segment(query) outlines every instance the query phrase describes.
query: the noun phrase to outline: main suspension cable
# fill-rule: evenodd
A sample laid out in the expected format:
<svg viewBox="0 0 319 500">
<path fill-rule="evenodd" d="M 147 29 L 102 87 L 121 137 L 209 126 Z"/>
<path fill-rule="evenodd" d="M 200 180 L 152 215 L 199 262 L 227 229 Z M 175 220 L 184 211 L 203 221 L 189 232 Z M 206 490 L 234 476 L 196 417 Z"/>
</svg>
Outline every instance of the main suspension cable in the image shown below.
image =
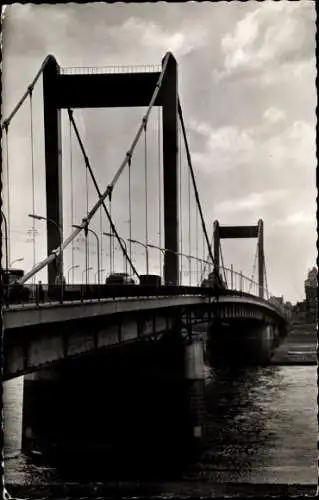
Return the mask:
<svg viewBox="0 0 319 500">
<path fill-rule="evenodd" d="M 249 286 L 249 290 L 248 293 L 250 293 L 254 280 L 255 276 L 256 266 L 257 262 L 258 248 L 258 242 L 257 244 L 254 259 L 253 268 L 252 272 L 251 279 Z"/>
<path fill-rule="evenodd" d="M 8 263 L 10 262 L 11 256 L 10 258 L 11 252 L 11 246 L 10 242 L 11 238 L 10 225 L 10 188 L 9 167 L 9 139 L 8 134 L 9 132 L 8 127 L 9 123 L 7 123 L 5 128 L 6 138 L 6 162 L 7 184 L 7 236 L 6 234 L 7 242 L 7 249 L 8 255 L 6 256 L 7 258 Z"/>
<path fill-rule="evenodd" d="M 265 259 L 265 255 L 263 254 L 264 273 L 265 281 L 265 288 L 267 299 L 269 298 L 268 284 L 267 279 L 266 263 Z"/>
<path fill-rule="evenodd" d="M 191 257 L 190 259 L 191 253 L 191 206 L 191 202 L 190 177 L 191 177 L 190 170 L 187 171 L 188 175 L 187 177 L 188 179 L 188 243 L 189 259 L 188 257 L 189 265 L 189 284 L 191 287 L 192 279 L 192 270 Z"/>
<path fill-rule="evenodd" d="M 15 107 L 8 117 L 8 118 L 4 120 L 1 126 L 1 129 L 6 129 L 9 125 L 11 121 L 26 99 L 31 91 L 31 93 L 33 89 L 38 80 L 42 73 L 48 61 L 51 56 L 49 54 L 44 60 L 39 70 L 29 86 L 28 87 L 25 93 Z"/>
<path fill-rule="evenodd" d="M 109 197 L 109 215 L 110 213 L 109 226 L 110 240 L 109 245 L 110 243 L 110 273 L 113 273 L 114 269 L 114 260 L 113 256 L 115 247 L 114 246 L 114 236 L 115 236 L 113 231 L 111 222 L 112 218 L 112 192 Z"/>
<path fill-rule="evenodd" d="M 149 269 L 148 254 L 148 167 L 147 144 L 147 126 L 145 122 L 144 127 L 144 166 L 145 198 L 145 234 L 146 256 L 146 272 L 148 273 Z"/>
<path fill-rule="evenodd" d="M 210 254 L 208 253 L 204 263 L 203 272 L 202 270 L 202 275 L 201 279 L 203 280 L 204 277 L 206 272 L 206 267 L 209 257 L 210 259 Z M 212 237 L 210 245 L 212 246 L 213 242 L 213 234 Z M 204 239 L 203 243 L 205 243 L 205 235 L 203 231 L 203 235 Z M 205 257 L 204 251 L 204 247 L 203 250 L 203 254 Z M 208 274 L 210 270 L 208 267 Z"/>
<path fill-rule="evenodd" d="M 228 287 L 226 273 L 224 263 L 222 249 L 221 241 L 219 241 L 219 245 L 221 258 L 223 273 L 226 286 Z"/>
<path fill-rule="evenodd" d="M 71 188 L 70 207 L 71 225 L 73 228 L 74 220 L 74 208 L 73 187 L 73 161 L 72 140 L 72 129 L 70 119 L 69 122 L 69 139 L 70 155 L 69 159 L 70 165 L 70 188 Z M 71 256 L 72 276 L 72 284 L 74 284 L 74 240 L 72 240 L 71 247 Z"/>
<path fill-rule="evenodd" d="M 195 224 L 196 242 L 196 279 L 198 282 L 198 277 L 199 271 L 198 273 L 199 263 L 199 259 L 198 255 L 199 249 L 198 243 L 199 245 L 198 228 L 198 211 L 199 210 L 195 209 Z"/>
<path fill-rule="evenodd" d="M 161 123 L 160 116 L 160 112 L 161 108 L 158 106 L 158 203 L 158 207 L 159 215 L 158 213 L 159 232 L 158 236 L 159 248 L 161 248 L 162 240 L 162 206 L 161 191 L 162 187 L 161 178 L 161 129 L 160 127 Z M 158 274 L 162 275 L 162 252 L 160 249 L 159 253 L 160 273 Z"/>
<path fill-rule="evenodd" d="M 32 93 L 32 88 L 29 88 L 30 113 L 30 123 L 31 157 L 31 171 L 32 193 L 32 212 L 33 216 L 32 221 L 32 236 L 33 258 L 33 267 L 36 262 L 36 246 L 35 239 L 36 235 L 35 230 L 35 217 L 34 219 L 35 211 L 35 188 L 34 181 L 35 183 L 34 174 L 34 149 L 33 126 L 33 116 Z"/>
<path fill-rule="evenodd" d="M 179 98 L 178 99 L 178 112 L 181 123 L 183 134 L 184 142 L 186 150 L 188 163 L 192 178 L 195 195 L 196 200 L 200 214 L 202 226 L 205 236 L 206 242 L 208 249 L 210 259 L 215 266 L 215 261 L 213 255 L 210 242 L 209 241 L 205 223 L 199 197 L 194 174 L 192 164 L 186 133 L 183 117 L 182 110 Z M 220 282 L 220 278 L 218 274 L 217 278 Z"/>
<path fill-rule="evenodd" d="M 129 191 L 129 201 L 128 199 L 129 205 L 129 254 L 131 261 L 132 259 L 132 212 L 131 193 L 131 158 L 129 158 L 128 167 L 128 181 L 129 187 L 128 185 Z"/>
<path fill-rule="evenodd" d="M 75 228 L 71 235 L 62 243 L 62 245 L 52 251 L 50 255 L 44 259 L 39 263 L 19 280 L 18 283 L 23 284 L 29 280 L 36 273 L 55 260 L 62 250 L 63 252 L 73 239 L 77 237 L 81 230 L 85 228 L 91 219 L 107 197 L 109 197 L 113 190 L 118 180 L 134 151 L 137 143 L 143 130 L 145 120 L 146 124 L 154 104 L 158 96 L 166 70 L 170 53 L 167 53 L 163 61 L 161 74 L 160 75 L 154 91 L 146 114 L 143 118 L 140 126 L 132 142 L 131 146 L 111 182 L 107 187 L 99 199 L 92 208 L 89 213 L 87 218 L 83 219 L 78 228 Z M 121 245 L 122 250 L 124 250 Z"/>
<path fill-rule="evenodd" d="M 179 181 L 179 213 L 180 235 L 180 253 L 182 254 L 183 252 L 183 222 L 182 201 L 182 166 L 181 145 L 181 134 L 180 125 L 179 128 Z M 180 285 L 182 285 L 183 279 L 183 261 L 182 256 L 179 260 L 180 264 Z"/>
</svg>

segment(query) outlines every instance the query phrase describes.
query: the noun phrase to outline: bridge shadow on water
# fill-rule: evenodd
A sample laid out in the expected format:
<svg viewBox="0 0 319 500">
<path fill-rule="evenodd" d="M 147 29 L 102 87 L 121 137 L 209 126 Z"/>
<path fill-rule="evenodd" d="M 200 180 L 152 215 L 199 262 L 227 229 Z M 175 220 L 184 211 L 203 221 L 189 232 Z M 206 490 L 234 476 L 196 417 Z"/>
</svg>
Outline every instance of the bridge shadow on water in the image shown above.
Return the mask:
<svg viewBox="0 0 319 500">
<path fill-rule="evenodd" d="M 47 462 L 56 469 L 64 481 L 151 481 L 168 480 L 178 477 L 193 459 L 195 450 L 191 443 L 191 428 L 188 415 L 188 390 L 184 378 L 184 354 L 177 341 L 176 347 L 164 337 L 161 341 L 137 343 L 116 348 L 109 352 L 80 358 L 59 367 L 52 387 L 45 381 L 41 389 L 41 381 L 37 381 L 35 394 L 28 392 L 33 408 L 32 418 L 39 446 Z"/>
</svg>

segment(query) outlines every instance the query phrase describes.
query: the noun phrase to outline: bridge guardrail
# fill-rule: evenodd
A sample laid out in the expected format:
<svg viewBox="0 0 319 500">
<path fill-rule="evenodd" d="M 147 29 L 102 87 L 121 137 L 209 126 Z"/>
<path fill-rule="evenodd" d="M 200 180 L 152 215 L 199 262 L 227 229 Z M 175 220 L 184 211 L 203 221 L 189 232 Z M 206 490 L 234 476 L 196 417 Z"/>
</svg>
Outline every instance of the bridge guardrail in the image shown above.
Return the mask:
<svg viewBox="0 0 319 500">
<path fill-rule="evenodd" d="M 120 285 L 116 286 L 106 285 L 67 285 L 63 287 L 63 294 L 61 285 L 45 285 L 41 288 L 37 285 L 26 285 L 24 286 L 15 284 L 10 286 L 9 291 L 2 304 L 8 308 L 18 305 L 29 305 L 34 304 L 37 308 L 44 305 L 61 303 L 97 301 L 104 299 L 131 298 L 182 295 L 198 295 L 209 296 L 218 300 L 218 295 L 229 296 L 233 295 L 251 298 L 255 296 L 245 291 L 225 289 L 218 289 L 208 286 L 197 287 L 193 286 L 176 286 L 170 285 L 166 286 L 140 285 Z M 275 304 L 270 304 L 282 314 L 284 314 L 283 310 Z"/>
<path fill-rule="evenodd" d="M 96 300 L 108 298 L 123 298 L 153 296 L 178 295 L 197 295 L 214 293 L 210 289 L 198 287 L 178 286 L 126 285 L 120 285 L 116 286 L 112 285 L 67 285 L 63 287 L 63 292 L 61 285 L 44 285 L 41 289 L 39 286 L 14 284 L 9 287 L 8 293 L 5 294 L 3 301 L 4 306 L 30 304 L 40 305 L 44 303 L 49 303 Z"/>
</svg>

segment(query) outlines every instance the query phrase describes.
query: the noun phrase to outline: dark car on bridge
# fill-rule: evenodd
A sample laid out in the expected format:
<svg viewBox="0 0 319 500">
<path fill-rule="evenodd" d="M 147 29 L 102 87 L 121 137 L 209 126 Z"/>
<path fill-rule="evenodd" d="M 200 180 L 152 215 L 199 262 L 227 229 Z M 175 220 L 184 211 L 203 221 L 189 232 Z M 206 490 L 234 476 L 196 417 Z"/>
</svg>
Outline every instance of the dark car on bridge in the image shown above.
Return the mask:
<svg viewBox="0 0 319 500">
<path fill-rule="evenodd" d="M 134 279 L 130 277 L 127 273 L 111 273 L 106 279 L 105 284 L 108 285 L 115 285 L 113 286 L 122 285 L 135 285 L 135 283 Z"/>
</svg>

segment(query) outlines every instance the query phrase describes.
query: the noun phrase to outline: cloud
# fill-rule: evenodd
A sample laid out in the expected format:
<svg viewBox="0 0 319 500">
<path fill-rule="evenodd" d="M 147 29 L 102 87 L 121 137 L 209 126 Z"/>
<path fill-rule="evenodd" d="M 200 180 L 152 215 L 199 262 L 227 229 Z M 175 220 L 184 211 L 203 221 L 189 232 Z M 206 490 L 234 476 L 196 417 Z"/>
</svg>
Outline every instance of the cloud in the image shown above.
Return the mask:
<svg viewBox="0 0 319 500">
<path fill-rule="evenodd" d="M 273 107 L 266 109 L 263 115 L 263 118 L 270 123 L 276 123 L 285 120 L 286 117 L 284 111 L 280 109 Z"/>
<path fill-rule="evenodd" d="M 254 77 L 263 75 L 264 83 L 270 83 L 275 76 L 269 73 L 269 69 L 281 66 L 310 58 L 313 54 L 315 49 L 315 40 L 314 31 L 308 28 L 315 23 L 315 13 L 314 6 L 309 2 L 300 2 L 296 3 L 286 2 L 264 2 L 255 10 L 249 13 L 237 22 L 233 31 L 225 34 L 221 41 L 221 48 L 224 54 L 224 61 L 223 66 L 213 72 L 213 76 L 218 79 L 231 77 L 232 75 Z"/>
<path fill-rule="evenodd" d="M 47 53 L 53 53 L 61 66 L 108 66 L 159 65 L 166 51 L 170 49 L 176 56 L 179 72 L 179 90 L 191 153 L 202 206 L 209 233 L 213 219 L 220 219 L 221 223 L 240 224 L 255 222 L 259 216 L 265 220 L 265 246 L 271 267 L 269 285 L 292 298 L 296 295 L 292 288 L 299 281 L 303 295 L 303 272 L 316 256 L 315 225 L 302 221 L 315 212 L 316 187 L 315 182 L 316 159 L 315 134 L 316 114 L 315 8 L 312 2 L 235 2 L 171 4 L 158 3 L 141 4 L 33 5 L 24 6 L 16 4 L 8 8 L 4 26 L 4 72 L 3 115 L 7 116 L 26 89 Z M 75 117 L 96 177 L 101 188 L 106 186 L 112 178 L 136 132 L 144 112 L 141 108 L 75 110 Z M 10 141 L 11 185 L 11 229 L 31 227 L 26 215 L 30 211 L 31 201 L 29 110 L 27 102 L 12 123 Z M 133 231 L 135 238 L 144 241 L 144 151 L 142 140 L 135 153 L 132 169 Z M 148 130 L 149 148 L 149 239 L 155 244 L 158 240 L 159 225 L 157 211 L 158 200 L 157 153 L 153 146 L 157 139 L 155 120 Z M 36 103 L 41 84 L 40 80 L 33 97 L 35 106 L 36 174 L 37 189 L 36 210 L 45 214 L 44 163 L 41 95 Z M 82 156 L 74 139 L 73 158 L 74 171 L 75 221 L 79 223 L 86 210 L 85 169 Z M 128 234 L 128 181 L 126 172 L 117 185 L 112 202 L 112 214 L 119 232 L 125 238 Z M 67 120 L 63 124 L 63 175 L 65 236 L 70 233 L 70 177 Z M 183 249 L 188 248 L 188 208 L 187 176 L 182 191 Z M 224 258 L 245 270 L 250 263 L 245 250 L 239 255 L 236 244 Z M 18 243 L 12 247 L 13 258 L 25 255 L 25 269 L 32 265 L 32 247 Z M 142 249 L 134 248 L 134 255 L 142 272 L 145 268 L 145 256 Z M 89 207 L 96 202 L 96 193 L 90 185 Z M 36 229 L 43 231 L 42 255 L 46 254 L 44 229 L 40 222 Z M 196 234 L 194 209 L 192 204 L 191 234 Z M 197 238 L 192 237 L 191 253 L 195 254 Z M 92 221 L 92 228 L 99 230 L 99 217 Z M 66 269 L 70 262 L 70 251 L 65 256 Z M 103 239 L 104 251 L 108 249 L 108 240 Z M 96 267 L 96 259 L 92 257 L 89 263 Z M 292 277 L 291 266 L 296 267 L 296 275 Z M 150 259 L 159 257 L 154 250 Z M 110 230 L 104 218 L 104 230 Z M 286 246 L 292 249 L 287 258 Z M 103 266 L 109 268 L 108 257 Z"/>
<path fill-rule="evenodd" d="M 252 211 L 259 208 L 265 207 L 268 205 L 273 204 L 287 196 L 287 192 L 284 190 L 272 190 L 259 193 L 251 193 L 245 197 L 223 201 L 217 205 L 216 210 L 219 212 L 238 213 L 236 212 Z"/>
<path fill-rule="evenodd" d="M 109 35 L 118 37 L 120 32 L 129 47 L 135 47 L 136 40 L 148 51 L 155 50 L 159 50 L 163 53 L 167 51 L 170 51 L 178 56 L 186 55 L 194 49 L 201 47 L 205 43 L 207 35 L 206 31 L 193 30 L 189 33 L 186 33 L 185 30 L 179 31 L 163 29 L 156 21 L 148 20 L 133 16 L 126 20 L 121 27 L 114 27 L 109 30 Z"/>
<path fill-rule="evenodd" d="M 316 216 L 314 212 L 312 213 L 307 212 L 300 210 L 302 211 L 295 212 L 288 215 L 288 216 L 281 220 L 279 220 L 275 222 L 275 226 L 289 226 L 310 225 L 314 225 L 316 220 Z"/>
<path fill-rule="evenodd" d="M 314 168 L 316 163 L 316 136 L 315 127 L 310 123 L 300 120 L 287 124 L 282 110 L 273 107 L 265 110 L 263 114 L 263 118 L 258 126 L 243 128 L 233 125 L 213 129 L 207 122 L 200 122 L 193 119 L 190 123 L 191 129 L 201 136 L 200 151 L 196 151 L 191 155 L 197 168 L 203 171 L 230 170 L 236 169 L 245 164 L 253 165 L 257 161 L 266 168 L 274 168 L 279 169 L 289 164 L 303 169 Z"/>
</svg>

